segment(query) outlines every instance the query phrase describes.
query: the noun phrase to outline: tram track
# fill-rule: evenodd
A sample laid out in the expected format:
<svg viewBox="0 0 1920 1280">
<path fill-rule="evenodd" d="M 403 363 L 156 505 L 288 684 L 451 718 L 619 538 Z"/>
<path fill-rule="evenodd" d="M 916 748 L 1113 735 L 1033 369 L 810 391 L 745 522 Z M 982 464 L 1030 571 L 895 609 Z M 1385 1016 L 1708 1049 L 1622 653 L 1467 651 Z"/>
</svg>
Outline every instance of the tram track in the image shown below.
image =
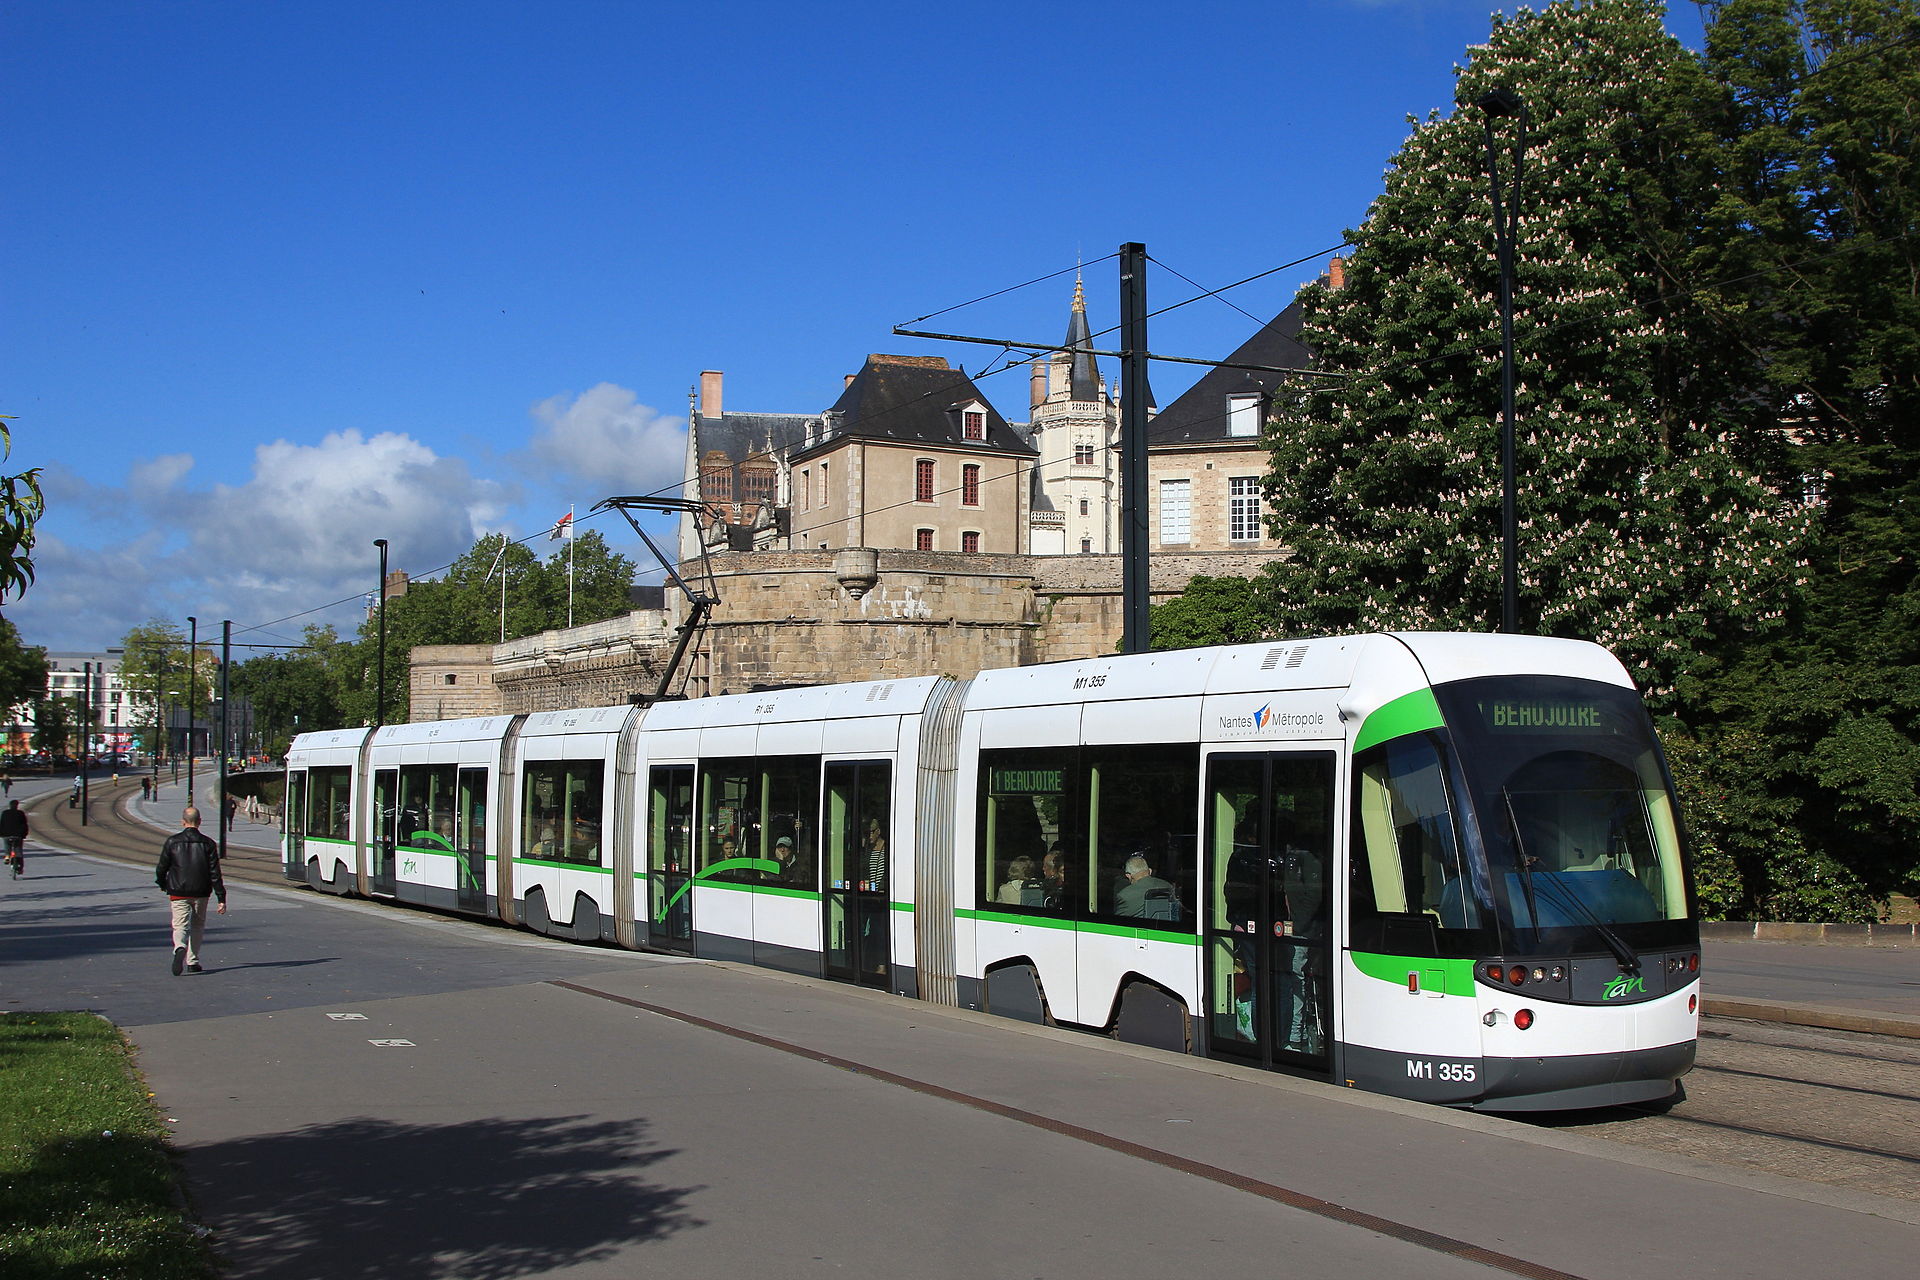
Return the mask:
<svg viewBox="0 0 1920 1280">
<path fill-rule="evenodd" d="M 129 806 L 148 804 L 156 814 L 178 817 L 170 806 L 138 799 L 138 782 L 115 793 L 104 787 L 91 787 L 92 799 L 83 825 L 79 808 L 70 806 L 66 793 L 50 793 L 22 803 L 33 832 L 28 841 L 29 868 L 33 844 L 41 842 L 72 851 L 151 868 L 168 833 L 127 812 Z M 221 864 L 223 876 L 234 881 L 290 887 L 283 875 L 278 854 L 230 843 Z"/>
<path fill-rule="evenodd" d="M 1592 1136 L 1792 1178 L 1911 1201 L 1920 1201 L 1920 1078 L 1920 1042 L 1868 1034 L 1712 1018 L 1702 1029 L 1699 1064 L 1685 1079 L 1685 1096 L 1677 1103 L 1541 1119 L 1546 1126 L 1578 1130 Z"/>
</svg>

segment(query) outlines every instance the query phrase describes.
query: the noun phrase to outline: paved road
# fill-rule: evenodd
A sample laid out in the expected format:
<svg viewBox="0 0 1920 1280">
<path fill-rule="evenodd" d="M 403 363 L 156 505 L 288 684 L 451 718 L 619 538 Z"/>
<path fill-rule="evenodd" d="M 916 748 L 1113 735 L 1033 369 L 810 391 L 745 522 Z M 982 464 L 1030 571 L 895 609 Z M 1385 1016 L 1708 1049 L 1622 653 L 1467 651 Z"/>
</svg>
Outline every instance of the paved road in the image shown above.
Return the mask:
<svg viewBox="0 0 1920 1280">
<path fill-rule="evenodd" d="M 1338 1268 L 1355 1276 L 1739 1277 L 1814 1273 L 1905 1278 L 1920 1250 L 1920 1207 L 1202 1062 L 763 972 L 568 946 L 466 923 L 246 885 L 210 927 L 205 976 L 168 975 L 165 908 L 141 868 L 36 852 L 29 880 L 0 884 L 1 1009 L 95 1007 L 128 1029 L 175 1136 L 190 1194 L 237 1278 L 806 1275 L 854 1271 L 932 1277 L 1118 1277 Z"/>
<path fill-rule="evenodd" d="M 1853 946 L 1743 941 L 1706 943 L 1703 948 L 1707 995 L 1801 1003 L 1920 1017 L 1920 948 L 1905 946 Z"/>
</svg>

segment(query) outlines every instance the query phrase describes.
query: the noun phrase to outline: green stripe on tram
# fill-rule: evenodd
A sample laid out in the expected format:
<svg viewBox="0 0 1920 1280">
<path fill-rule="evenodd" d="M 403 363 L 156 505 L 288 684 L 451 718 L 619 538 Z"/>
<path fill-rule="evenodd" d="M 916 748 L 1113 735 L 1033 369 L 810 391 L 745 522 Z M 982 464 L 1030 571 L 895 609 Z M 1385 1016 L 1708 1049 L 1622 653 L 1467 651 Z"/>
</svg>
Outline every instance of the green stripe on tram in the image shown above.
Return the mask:
<svg viewBox="0 0 1920 1280">
<path fill-rule="evenodd" d="M 1441 727 L 1444 722 L 1431 689 L 1423 688 L 1390 701 L 1368 715 L 1359 730 L 1354 747 L 1356 753 L 1382 742 L 1410 734 Z"/>
<path fill-rule="evenodd" d="M 1429 992 L 1437 991 L 1447 995 L 1473 995 L 1475 990 L 1473 960 L 1396 956 L 1352 950 L 1348 954 L 1355 967 L 1365 976 L 1406 988 L 1409 973 L 1419 973 L 1421 990 Z"/>
</svg>

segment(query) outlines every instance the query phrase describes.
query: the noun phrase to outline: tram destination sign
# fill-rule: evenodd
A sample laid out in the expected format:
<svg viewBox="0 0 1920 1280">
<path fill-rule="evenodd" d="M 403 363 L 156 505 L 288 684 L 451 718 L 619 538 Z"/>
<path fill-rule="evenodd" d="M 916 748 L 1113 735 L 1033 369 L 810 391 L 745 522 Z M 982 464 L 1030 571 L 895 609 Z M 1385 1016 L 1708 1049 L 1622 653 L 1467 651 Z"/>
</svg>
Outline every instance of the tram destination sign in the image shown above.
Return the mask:
<svg viewBox="0 0 1920 1280">
<path fill-rule="evenodd" d="M 989 791 L 996 795 L 1044 795 L 1057 794 L 1064 791 L 1062 769 L 995 767 L 989 770 Z"/>
<path fill-rule="evenodd" d="M 1582 698 L 1513 698 L 1482 701 L 1477 704 L 1487 727 L 1495 733 L 1510 734 L 1539 733 L 1562 734 L 1600 734 L 1613 732 L 1615 727 L 1611 709 L 1602 701 Z"/>
</svg>

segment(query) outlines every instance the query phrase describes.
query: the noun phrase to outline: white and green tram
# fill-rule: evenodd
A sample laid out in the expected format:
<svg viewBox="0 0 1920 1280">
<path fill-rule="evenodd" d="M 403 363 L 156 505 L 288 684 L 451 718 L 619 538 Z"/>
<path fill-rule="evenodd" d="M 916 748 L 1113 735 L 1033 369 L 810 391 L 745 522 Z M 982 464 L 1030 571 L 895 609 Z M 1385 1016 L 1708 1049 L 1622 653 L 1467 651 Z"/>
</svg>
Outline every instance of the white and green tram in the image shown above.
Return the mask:
<svg viewBox="0 0 1920 1280">
<path fill-rule="evenodd" d="M 1621 664 L 1594 644 L 1528 637 L 1409 632 L 1109 657 L 987 672 L 965 681 L 929 677 L 380 729 L 344 746 L 339 735 L 302 734 L 289 756 L 287 876 L 302 883 L 493 916 L 558 936 L 774 967 L 1445 1104 L 1504 1110 L 1588 1107 L 1664 1099 L 1693 1061 L 1698 1015 L 1698 926 L 1671 786 L 1646 712 Z"/>
</svg>

